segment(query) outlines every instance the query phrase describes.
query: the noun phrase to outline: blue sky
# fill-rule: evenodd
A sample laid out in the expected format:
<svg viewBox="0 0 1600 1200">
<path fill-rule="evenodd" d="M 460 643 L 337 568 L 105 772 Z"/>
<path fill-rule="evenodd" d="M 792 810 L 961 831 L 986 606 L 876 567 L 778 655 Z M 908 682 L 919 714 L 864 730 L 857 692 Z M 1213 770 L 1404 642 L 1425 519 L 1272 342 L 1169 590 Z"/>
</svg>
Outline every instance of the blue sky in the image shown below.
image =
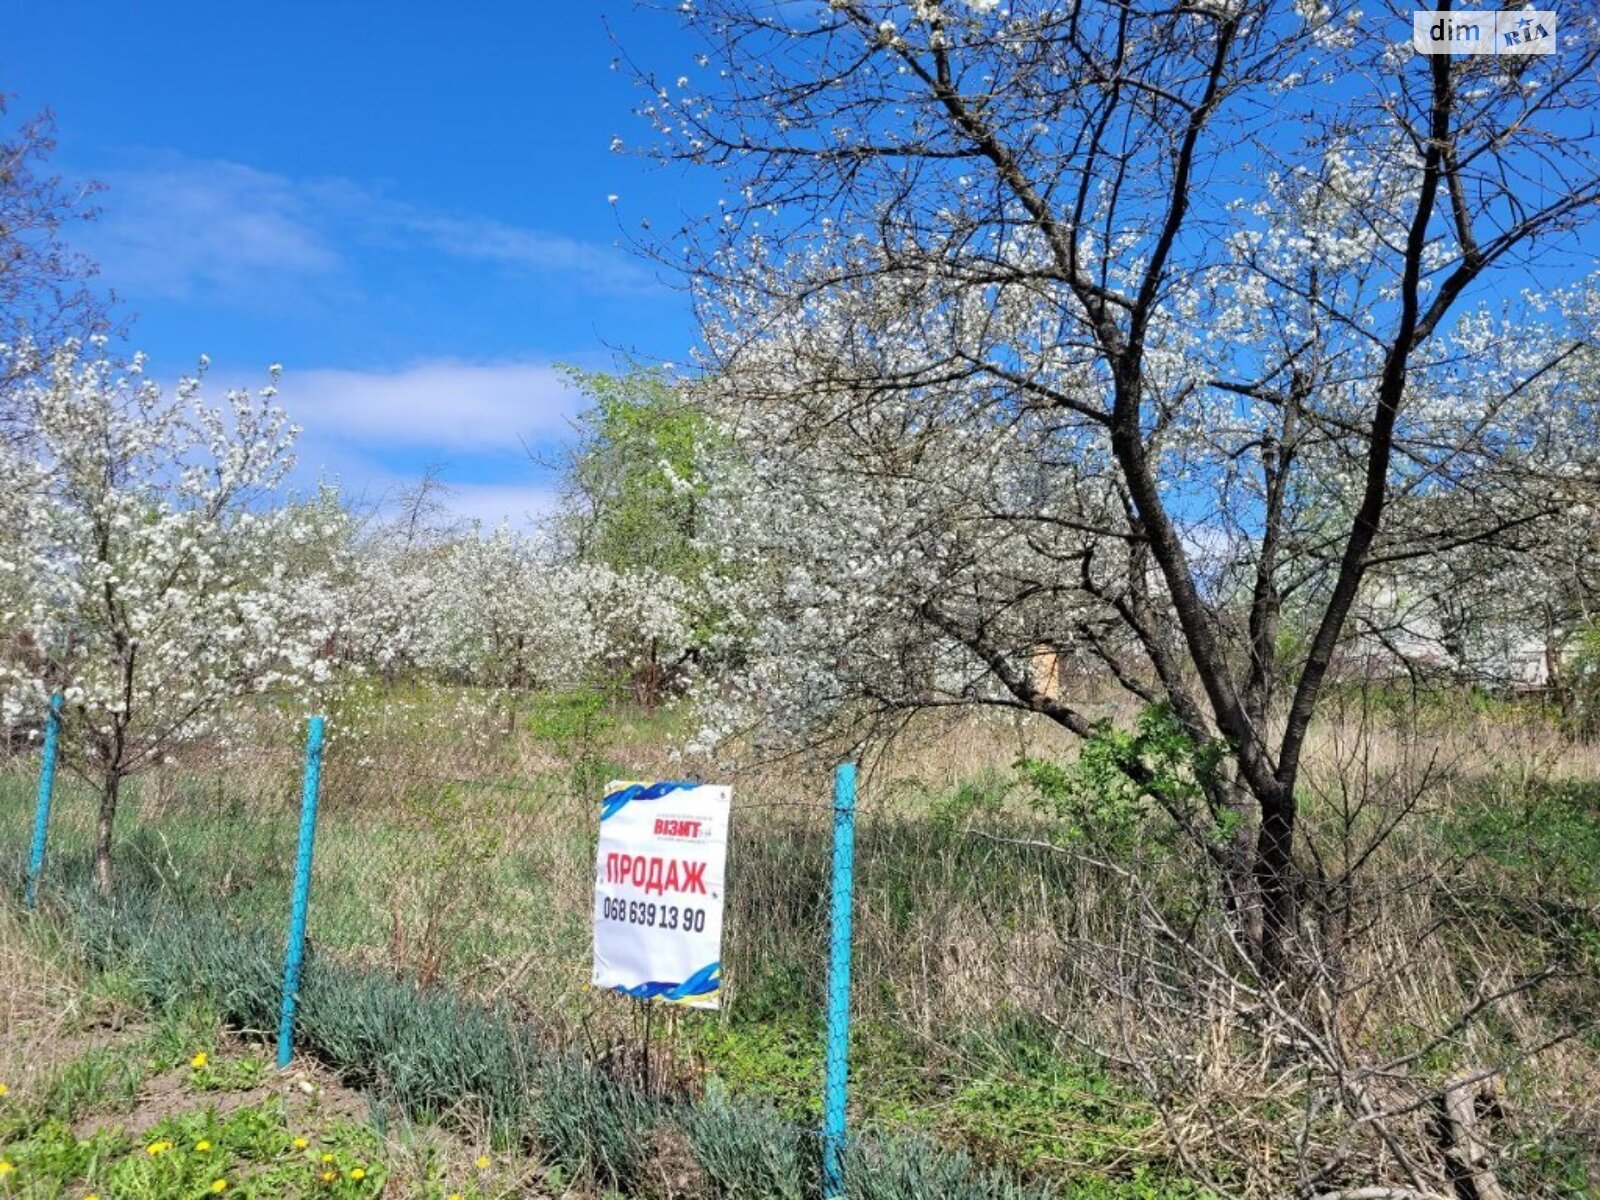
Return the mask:
<svg viewBox="0 0 1600 1200">
<path fill-rule="evenodd" d="M 48 104 L 59 122 L 58 170 L 105 182 L 102 217 L 79 236 L 133 319 L 130 343 L 152 353 L 156 375 L 173 379 L 208 353 L 217 385 L 259 385 L 270 362 L 286 366 L 280 398 L 302 427 L 300 485 L 336 477 L 350 494 L 379 499 L 438 463 L 464 515 L 519 521 L 550 507 L 554 481 L 529 459 L 524 446 L 550 451 L 580 404 L 553 368 L 560 361 L 601 368 L 628 354 L 650 363 L 688 358 L 693 322 L 679 284 L 617 243 L 646 219 L 657 232 L 715 208 L 717 180 L 611 151 L 612 138 L 648 144 L 652 131 L 631 112 L 639 94 L 626 70 L 611 69 L 621 46 L 665 79 L 694 75 L 695 42 L 665 0 L 655 9 L 624 0 L 532 0 L 471 3 L 277 0 L 273 4 L 0 0 L 0 89 L 13 94 L 16 117 Z M 1538 265 L 1547 285 L 1592 267 L 1592 257 L 1540 247 Z M 1533 278 L 1508 274 L 1501 295 Z"/>
<path fill-rule="evenodd" d="M 442 463 L 463 514 L 521 520 L 549 505 L 551 484 L 522 449 L 560 439 L 577 404 L 552 364 L 610 365 L 621 352 L 649 361 L 684 360 L 694 337 L 687 304 L 673 281 L 616 243 L 643 218 L 662 229 L 714 203 L 713 183 L 610 150 L 612 136 L 647 141 L 650 130 L 631 113 L 637 93 L 626 71 L 610 69 L 620 43 L 669 77 L 686 68 L 693 49 L 670 12 L 641 11 L 628 0 L 443 5 L 435 3 L 44 3 L 1 2 L 0 88 L 13 95 L 13 118 L 48 104 L 58 119 L 57 171 L 106 183 L 100 219 L 77 235 L 133 318 L 130 343 L 151 353 L 156 374 L 176 377 L 206 352 L 218 384 L 261 383 L 268 363 L 285 364 L 281 400 L 303 427 L 301 483 L 325 473 L 370 498 L 396 488 L 430 462 Z"/>
</svg>

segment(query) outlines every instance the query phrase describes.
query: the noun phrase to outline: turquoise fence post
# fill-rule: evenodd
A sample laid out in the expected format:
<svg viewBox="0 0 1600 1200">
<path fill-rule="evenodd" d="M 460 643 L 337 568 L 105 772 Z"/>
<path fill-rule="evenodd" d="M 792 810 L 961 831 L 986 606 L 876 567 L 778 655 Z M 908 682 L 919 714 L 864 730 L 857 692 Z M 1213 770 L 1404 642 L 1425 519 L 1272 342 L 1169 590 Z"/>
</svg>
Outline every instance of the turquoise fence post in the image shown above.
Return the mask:
<svg viewBox="0 0 1600 1200">
<path fill-rule="evenodd" d="M 844 1195 L 844 1158 L 846 1123 L 852 923 L 852 900 L 856 786 L 856 765 L 848 762 L 837 766 L 835 778 L 831 908 L 830 961 L 828 984 L 822 1159 L 824 1200 L 837 1200 Z"/>
<path fill-rule="evenodd" d="M 58 746 L 63 698 L 59 692 L 52 695 L 44 729 L 42 757 L 37 792 L 35 820 L 25 888 L 25 906 L 30 909 L 35 906 L 38 882 L 42 871 L 58 753 Z"/>
<path fill-rule="evenodd" d="M 325 724 L 323 716 L 311 716 L 308 723 L 297 858 L 293 884 L 291 917 L 286 954 L 278 1045 L 277 1064 L 280 1069 L 288 1067 L 292 1058 L 293 1027 L 302 969 Z"/>
</svg>

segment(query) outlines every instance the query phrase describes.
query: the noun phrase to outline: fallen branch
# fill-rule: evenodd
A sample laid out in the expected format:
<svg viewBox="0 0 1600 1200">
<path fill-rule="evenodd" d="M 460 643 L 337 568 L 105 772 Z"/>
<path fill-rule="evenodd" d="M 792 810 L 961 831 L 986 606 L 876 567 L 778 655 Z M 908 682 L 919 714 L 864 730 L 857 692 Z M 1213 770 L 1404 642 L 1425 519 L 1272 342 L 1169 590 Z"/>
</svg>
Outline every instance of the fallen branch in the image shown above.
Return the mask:
<svg viewBox="0 0 1600 1200">
<path fill-rule="evenodd" d="M 1507 1200 L 1488 1163 L 1490 1151 L 1476 1134 L 1480 1105 L 1488 1112 L 1498 1111 L 1500 1103 L 1499 1082 L 1492 1072 L 1466 1071 L 1447 1081 L 1439 1098 L 1442 1115 L 1440 1130 L 1444 1154 L 1459 1194 L 1477 1200 Z"/>
</svg>

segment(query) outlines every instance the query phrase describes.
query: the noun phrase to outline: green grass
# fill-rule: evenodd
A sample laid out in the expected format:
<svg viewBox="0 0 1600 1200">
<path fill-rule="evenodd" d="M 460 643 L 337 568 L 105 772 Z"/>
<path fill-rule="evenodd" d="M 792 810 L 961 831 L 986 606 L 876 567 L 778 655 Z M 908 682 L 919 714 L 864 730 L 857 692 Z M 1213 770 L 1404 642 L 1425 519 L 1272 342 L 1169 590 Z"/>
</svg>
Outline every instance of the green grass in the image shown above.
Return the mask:
<svg viewBox="0 0 1600 1200">
<path fill-rule="evenodd" d="M 1486 878 L 1486 883 L 1462 899 L 1450 898 L 1465 918 L 1482 923 L 1493 923 L 1530 966 L 1543 959 L 1563 960 L 1593 975 L 1600 967 L 1600 821 L 1600 782 L 1564 780 L 1530 786 L 1508 802 L 1505 795 L 1490 791 L 1460 807 L 1444 822 L 1444 841 L 1469 869 Z"/>
<path fill-rule="evenodd" d="M 783 1173 L 778 1193 L 815 1200 L 813 1128 L 758 1105 L 726 1100 L 714 1086 L 708 1099 L 645 1097 L 629 1082 L 555 1049 L 517 1015 L 388 976 L 315 961 L 309 965 L 300 1007 L 299 1044 L 408 1119 L 488 1128 L 499 1144 L 541 1154 L 565 1176 L 630 1195 L 642 1184 L 657 1128 L 683 1129 L 714 1194 L 746 1196 L 739 1181 Z M 76 925 L 91 966 L 125 973 L 137 982 L 147 1006 L 164 1019 L 133 1051 L 119 1051 L 117 1071 L 89 1070 L 87 1083 L 69 1069 L 52 1100 L 29 1115 L 26 1134 L 8 1138 L 8 1160 L 38 1182 L 38 1196 L 57 1196 L 69 1177 L 131 1197 L 197 1194 L 205 1170 L 244 1172 L 236 1186 L 255 1196 L 293 1196 L 304 1165 L 282 1149 L 289 1131 L 274 1112 L 254 1106 L 226 1119 L 191 1117 L 146 1139 L 145 1156 L 119 1141 L 84 1146 L 71 1136 L 67 1115 L 118 1102 L 147 1075 L 181 1065 L 192 1093 L 204 1098 L 219 1080 L 236 1086 L 259 1069 L 249 1057 L 193 1063 L 220 1020 L 242 1029 L 263 1029 L 277 1009 L 275 956 L 255 937 L 213 912 L 184 910 L 159 891 L 121 891 L 112 910 L 80 888 L 55 898 L 57 916 Z M 867 1132 L 855 1143 L 863 1194 L 888 1200 L 1011 1200 L 1052 1194 L 1043 1183 L 1031 1185 L 932 1143 Z M 189 1140 L 210 1141 L 227 1153 L 200 1161 L 175 1149 Z M 163 1141 L 174 1145 L 150 1155 L 147 1145 Z"/>
<path fill-rule="evenodd" d="M 154 1004 L 137 981 L 123 974 L 107 973 L 89 977 L 79 1000 L 98 1041 L 58 1066 L 23 1096 L 11 1091 L 0 1099 L 0 1196 L 44 1200 L 102 1194 L 122 1200 L 168 1200 L 173 1197 L 224 1195 L 285 1198 L 377 1196 L 387 1176 L 373 1129 L 337 1119 L 292 1131 L 277 1096 L 220 1112 L 216 1102 L 226 1094 L 251 1090 L 264 1081 L 267 1066 L 260 1056 L 224 1043 L 218 1011 L 204 996 L 177 996 Z M 173 1110 L 135 1138 L 124 1130 L 154 1079 L 175 1075 L 161 1103 Z M 94 1027 L 93 1012 L 108 997 L 122 1010 L 135 1005 L 135 1022 L 119 1032 Z M 331 1168 L 337 1175 L 331 1183 L 321 1178 Z M 35 921 L 34 933 L 49 926 Z"/>
<path fill-rule="evenodd" d="M 219 1114 L 213 1107 L 198 1107 L 168 1116 L 135 1140 L 117 1128 L 79 1137 L 68 1123 L 56 1117 L 41 1119 L 23 1137 L 9 1140 L 0 1155 L 12 1167 L 0 1187 L 9 1187 L 6 1195 L 43 1200 L 103 1193 L 118 1200 L 156 1200 L 213 1195 L 271 1198 L 326 1196 L 348 1198 L 381 1196 L 387 1176 L 379 1139 L 371 1128 L 344 1121 L 331 1122 L 305 1136 L 290 1127 L 281 1101 L 274 1098 Z"/>
<path fill-rule="evenodd" d="M 145 1083 L 156 1076 L 180 1067 L 200 1052 L 213 1056 L 219 1033 L 219 1021 L 210 1006 L 192 1001 L 168 1004 L 150 1011 L 155 1021 L 132 1036 L 110 1039 L 100 1045 L 91 1045 L 54 1074 L 38 1097 L 26 1109 L 13 1105 L 0 1110 L 0 1145 L 19 1135 L 19 1121 L 53 1121 L 68 1125 L 94 1113 L 126 1111 L 132 1107 Z M 195 1090 L 238 1091 L 260 1082 L 265 1065 L 249 1056 L 217 1062 L 211 1071 L 194 1072 Z M 109 974 L 99 977 L 109 982 L 111 990 L 125 1001 L 131 982 L 122 974 Z"/>
<path fill-rule="evenodd" d="M 1447 842 L 1457 853 L 1482 857 L 1498 868 L 1498 877 L 1564 896 L 1592 898 L 1600 894 L 1600 782 L 1569 779 L 1529 786 L 1509 801 L 1504 794 L 1490 793 L 1457 809 L 1446 823 Z"/>
<path fill-rule="evenodd" d="M 483 1122 L 500 1145 L 535 1149 L 566 1177 L 627 1193 L 638 1186 L 660 1121 L 685 1128 L 707 1177 L 728 1196 L 752 1195 L 750 1180 L 781 1178 L 776 1194 L 812 1195 L 821 1054 L 820 1012 L 828 830 L 824 823 L 736 825 L 730 864 L 727 1014 L 683 1014 L 679 1033 L 723 1109 L 642 1100 L 628 1083 L 560 1052 L 582 994 L 549 976 L 535 977 L 518 1012 L 420 982 L 467 979 L 485 961 L 516 962 L 525 950 L 580 967 L 588 955 L 587 914 L 561 908 L 553 879 L 562 868 L 592 855 L 588 830 L 550 820 L 545 808 L 566 805 L 571 781 L 559 772 L 509 793 L 489 782 L 418 788 L 417 802 L 398 812 L 346 811 L 330 798 L 319 831 L 308 966 L 297 1043 L 386 1106 L 417 1121 Z M 1143 1134 L 1155 1118 L 1092 1063 L 1060 1057 L 1042 1028 L 951 1026 L 959 1038 L 935 1043 L 867 1009 L 853 1030 L 852 1122 L 870 1134 L 859 1150 L 883 1197 L 1044 1195 L 1046 1177 L 1066 1196 L 1142 1200 L 1146 1195 L 1200 1196 L 1168 1163 L 1151 1160 Z M 87 896 L 87 826 L 68 817 L 55 828 L 49 876 L 98 965 L 137 978 L 147 1004 L 187 997 L 236 1027 L 264 1033 L 274 1027 L 291 850 L 289 810 L 245 811 L 201 782 L 147 815 L 134 788 L 119 849 L 119 909 L 114 917 Z M 959 823 L 941 808 L 928 818 L 876 814 L 858 828 L 858 903 L 889 937 L 861 945 L 858 977 L 892 1013 L 898 952 L 913 937 L 931 894 L 1009 928 L 1030 920 L 1039 888 L 1070 896 L 1076 880 L 1069 859 L 961 835 Z M 409 976 L 368 965 L 395 963 L 393 907 L 398 870 L 407 902 L 432 914 L 435 948 L 404 947 Z M 451 837 L 477 804 L 497 814 L 481 837 Z M 506 822 L 539 820 L 542 837 L 504 840 Z M 991 777 L 955 805 L 984 804 L 1000 785 Z M 768 1131 L 753 1143 L 727 1110 Z M 1024 1191 L 1019 1170 L 1041 1176 Z"/>
<path fill-rule="evenodd" d="M 828 821 L 771 818 L 760 799 L 734 822 L 725 941 L 726 1011 L 678 1015 L 675 1048 L 706 1095 L 640 1098 L 624 1072 L 571 1056 L 581 1047 L 603 1058 L 622 1042 L 633 1013 L 585 991 L 594 797 L 605 778 L 633 773 L 609 758 L 623 743 L 652 741 L 680 715 L 644 717 L 578 700 L 533 697 L 516 717 L 523 741 L 541 748 L 540 771 L 521 778 L 506 755 L 477 762 L 472 780 L 429 775 L 423 755 L 363 769 L 395 787 L 398 800 L 367 797 L 345 755 L 335 755 L 319 827 L 301 1044 L 386 1108 L 421 1122 L 483 1120 L 501 1145 L 536 1148 L 562 1178 L 625 1191 L 636 1188 L 664 1127 L 688 1137 L 710 1195 L 813 1195 L 827 917 Z M 1203 1196 L 1163 1155 L 1154 1102 L 1131 1081 L 1021 1009 L 1033 1004 L 995 947 L 1027 947 L 1030 930 L 1108 937 L 1127 916 L 1071 856 L 967 834 L 968 821 L 1024 840 L 1057 834 L 1048 817 L 1017 812 L 1015 777 L 992 768 L 941 791 L 919 788 L 916 804 L 865 809 L 857 834 L 858 947 L 851 1118 L 867 1135 L 859 1150 L 888 1195 L 1019 1196 L 1049 1181 L 1062 1196 L 1112 1200 Z M 296 783 L 291 763 L 274 794 L 247 801 L 221 771 L 170 778 L 160 802 L 147 780 L 130 783 L 118 847 L 123 906 L 113 920 L 84 895 L 93 796 L 64 777 L 52 833 L 49 886 L 111 983 L 158 1007 L 179 997 L 240 1029 L 273 1028 L 295 832 Z M 1438 901 L 1467 930 L 1491 919 L 1509 963 L 1533 969 L 1554 953 L 1587 972 L 1600 963 L 1593 897 L 1600 893 L 1600 785 L 1572 781 L 1523 789 L 1461 786 L 1458 800 L 1403 833 L 1460 860 L 1474 885 Z M 1183 875 L 1171 849 L 1141 827 L 1111 848 L 1142 873 L 1178 928 L 1196 925 L 1214 896 Z M 32 779 L 0 772 L 0 850 L 18 862 L 32 810 Z M 1594 1157 L 1555 1139 L 1516 1151 L 1528 1195 Z M 112 1060 L 78 1067 L 81 1105 L 125 1103 L 131 1068 Z M 441 701 L 423 692 L 387 732 L 392 740 L 439 735 Z M 1430 1027 L 1395 1024 L 1376 1034 L 1390 1056 L 1431 1043 Z M 947 960 L 917 961 L 948 922 L 965 922 Z M 1460 1066 L 1456 1044 L 1442 1045 L 1415 1069 L 1439 1077 Z M 376 720 L 370 696 L 338 719 Z"/>
</svg>

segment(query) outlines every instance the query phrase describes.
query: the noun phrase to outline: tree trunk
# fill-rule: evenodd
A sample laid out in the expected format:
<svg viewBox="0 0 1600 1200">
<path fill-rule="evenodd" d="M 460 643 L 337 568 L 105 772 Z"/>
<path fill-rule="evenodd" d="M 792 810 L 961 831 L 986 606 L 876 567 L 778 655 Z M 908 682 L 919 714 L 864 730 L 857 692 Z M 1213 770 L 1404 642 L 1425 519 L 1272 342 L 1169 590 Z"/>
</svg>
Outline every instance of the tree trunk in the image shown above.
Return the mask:
<svg viewBox="0 0 1600 1200">
<path fill-rule="evenodd" d="M 97 893 L 103 898 L 109 898 L 112 887 L 112 838 L 121 780 L 121 773 L 113 770 L 104 775 L 97 827 L 94 867 Z"/>
<path fill-rule="evenodd" d="M 1575 713 L 1574 696 L 1564 676 L 1560 650 L 1555 633 L 1548 621 L 1543 648 L 1545 675 L 1544 685 L 1547 694 L 1555 702 L 1561 721 L 1570 733 L 1573 729 Z"/>
<path fill-rule="evenodd" d="M 1261 821 L 1257 836 L 1255 859 L 1256 889 L 1261 908 L 1261 919 L 1258 964 L 1264 977 L 1271 981 L 1281 978 L 1286 971 L 1290 946 L 1297 923 L 1297 890 L 1293 872 L 1293 847 L 1296 812 L 1292 786 L 1280 788 L 1260 797 Z"/>
<path fill-rule="evenodd" d="M 658 639 L 652 637 L 646 679 L 644 708 L 647 717 L 654 715 L 658 703 L 660 690 L 660 675 Z"/>
<path fill-rule="evenodd" d="M 1227 911 L 1240 926 L 1250 946 L 1260 946 L 1262 928 L 1259 884 L 1256 876 L 1257 802 L 1244 780 L 1237 773 L 1231 778 L 1218 780 L 1214 801 L 1219 817 L 1232 821 L 1223 852 L 1224 894 Z"/>
</svg>

